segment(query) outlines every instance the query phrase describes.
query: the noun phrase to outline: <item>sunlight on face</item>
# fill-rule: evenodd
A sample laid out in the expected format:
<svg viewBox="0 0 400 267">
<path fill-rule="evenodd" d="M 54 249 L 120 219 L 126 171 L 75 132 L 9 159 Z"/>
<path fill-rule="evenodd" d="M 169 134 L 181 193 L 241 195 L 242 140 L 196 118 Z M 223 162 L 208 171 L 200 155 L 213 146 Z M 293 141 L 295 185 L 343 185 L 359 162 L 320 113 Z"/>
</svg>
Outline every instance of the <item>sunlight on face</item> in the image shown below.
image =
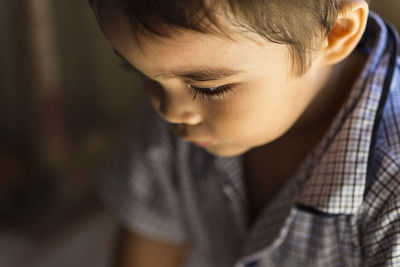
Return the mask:
<svg viewBox="0 0 400 267">
<path fill-rule="evenodd" d="M 286 46 L 269 43 L 252 33 L 236 32 L 229 33 L 232 39 L 211 34 L 204 34 L 187 30 L 176 31 L 170 38 L 153 37 L 140 37 L 140 46 L 132 36 L 122 27 L 120 31 L 105 30 L 106 35 L 117 52 L 136 69 L 146 77 L 145 86 L 150 102 L 163 118 L 168 121 L 182 138 L 204 148 L 210 153 L 221 156 L 236 156 L 256 147 L 269 143 L 280 137 L 294 125 L 321 87 L 323 74 L 316 58 L 309 72 L 300 78 L 291 78 L 291 62 Z"/>
</svg>

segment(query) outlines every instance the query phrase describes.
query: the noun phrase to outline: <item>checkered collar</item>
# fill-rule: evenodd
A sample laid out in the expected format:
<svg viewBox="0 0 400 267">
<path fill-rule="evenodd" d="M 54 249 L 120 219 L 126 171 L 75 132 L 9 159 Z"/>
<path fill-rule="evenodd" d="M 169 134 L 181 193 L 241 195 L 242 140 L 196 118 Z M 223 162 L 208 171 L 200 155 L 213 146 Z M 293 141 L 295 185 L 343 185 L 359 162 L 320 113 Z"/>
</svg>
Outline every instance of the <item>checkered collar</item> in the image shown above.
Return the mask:
<svg viewBox="0 0 400 267">
<path fill-rule="evenodd" d="M 385 83 L 390 63 L 393 62 L 393 51 L 394 43 L 389 34 L 387 26 L 377 15 L 371 13 L 368 24 L 367 30 L 358 49 L 365 51 L 370 55 L 360 77 L 353 87 L 352 92 L 347 101 L 337 116 L 330 129 L 314 151 L 306 161 L 308 167 L 304 171 L 303 175 L 306 182 L 298 200 L 299 205 L 324 213 L 333 214 L 353 214 L 358 210 L 363 200 L 366 189 L 369 172 L 369 158 L 374 149 L 374 133 L 379 123 L 377 115 L 384 103 L 385 91 L 384 87 L 390 85 Z"/>
</svg>

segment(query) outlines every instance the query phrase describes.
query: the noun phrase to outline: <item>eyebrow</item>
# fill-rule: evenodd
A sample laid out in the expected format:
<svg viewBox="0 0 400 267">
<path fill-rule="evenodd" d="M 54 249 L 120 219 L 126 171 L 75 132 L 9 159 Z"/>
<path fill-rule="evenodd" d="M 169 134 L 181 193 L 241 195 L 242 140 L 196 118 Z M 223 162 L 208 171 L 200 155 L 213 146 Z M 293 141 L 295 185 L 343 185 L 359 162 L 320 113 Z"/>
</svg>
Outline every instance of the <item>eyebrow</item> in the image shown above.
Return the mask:
<svg viewBox="0 0 400 267">
<path fill-rule="evenodd" d="M 189 80 L 202 82 L 211 81 L 215 81 L 228 78 L 243 72 L 242 70 L 234 70 L 229 68 L 223 67 L 210 67 L 205 68 L 201 68 L 196 70 L 182 71 L 173 71 L 169 74 L 160 74 L 155 76 L 169 77 L 170 76 L 183 78 Z M 130 66 L 128 67 L 134 70 L 134 71 L 146 76 L 138 70 L 127 60 L 116 50 L 114 50 L 115 54 L 123 61 L 125 65 Z"/>
<path fill-rule="evenodd" d="M 243 71 L 237 70 L 233 70 L 228 68 L 222 67 L 219 67 L 215 68 L 205 68 L 192 71 L 174 72 L 172 72 L 174 75 L 183 78 L 190 80 L 197 81 L 213 81 L 220 80 L 226 78 L 231 77 L 238 74 L 242 72 Z"/>
</svg>

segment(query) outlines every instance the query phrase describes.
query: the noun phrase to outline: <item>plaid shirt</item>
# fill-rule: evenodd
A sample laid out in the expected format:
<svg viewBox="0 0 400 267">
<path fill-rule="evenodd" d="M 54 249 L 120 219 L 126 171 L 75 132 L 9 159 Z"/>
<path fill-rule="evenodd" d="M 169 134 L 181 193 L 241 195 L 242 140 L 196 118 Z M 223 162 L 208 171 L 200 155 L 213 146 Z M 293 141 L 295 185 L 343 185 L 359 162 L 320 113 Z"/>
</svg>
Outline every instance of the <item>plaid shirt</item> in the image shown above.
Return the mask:
<svg viewBox="0 0 400 267">
<path fill-rule="evenodd" d="M 124 225 L 133 231 L 155 239 L 176 243 L 184 242 L 192 246 L 184 267 L 275 266 L 400 266 L 400 84 L 399 61 L 397 57 L 397 34 L 376 15 L 371 12 L 366 33 L 358 48 L 368 54 L 368 61 L 348 98 L 325 135 L 316 148 L 304 161 L 296 173 L 250 225 L 249 206 L 245 185 L 242 156 L 230 158 L 216 157 L 177 138 L 172 132 L 169 126 L 150 110 L 141 114 L 142 122 L 134 132 L 128 144 L 122 147 L 103 175 L 100 184 L 101 196 Z"/>
</svg>

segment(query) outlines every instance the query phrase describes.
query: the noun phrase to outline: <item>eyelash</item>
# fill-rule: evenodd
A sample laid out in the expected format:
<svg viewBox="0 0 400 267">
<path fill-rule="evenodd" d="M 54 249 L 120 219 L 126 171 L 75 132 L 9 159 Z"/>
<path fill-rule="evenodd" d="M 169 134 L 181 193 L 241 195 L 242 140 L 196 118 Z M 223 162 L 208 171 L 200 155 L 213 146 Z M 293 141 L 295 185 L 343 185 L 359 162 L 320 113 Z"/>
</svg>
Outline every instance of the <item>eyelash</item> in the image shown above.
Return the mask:
<svg viewBox="0 0 400 267">
<path fill-rule="evenodd" d="M 196 87 L 188 84 L 188 88 L 192 91 L 193 95 L 193 102 L 198 96 L 200 100 L 204 100 L 206 98 L 210 101 L 221 99 L 222 99 L 231 92 L 232 92 L 233 89 L 231 85 L 225 85 L 217 87 L 205 88 Z M 131 65 L 123 61 L 120 65 L 124 70 L 131 71 L 141 76 L 145 79 L 150 79 L 134 69 L 133 69 Z"/>
<path fill-rule="evenodd" d="M 210 101 L 215 100 L 222 99 L 231 92 L 232 92 L 233 89 L 231 85 L 225 85 L 217 87 L 207 88 L 202 88 L 196 87 L 189 85 L 188 87 L 190 88 L 193 94 L 193 102 L 198 96 L 200 100 L 204 100 L 206 98 Z"/>
</svg>

